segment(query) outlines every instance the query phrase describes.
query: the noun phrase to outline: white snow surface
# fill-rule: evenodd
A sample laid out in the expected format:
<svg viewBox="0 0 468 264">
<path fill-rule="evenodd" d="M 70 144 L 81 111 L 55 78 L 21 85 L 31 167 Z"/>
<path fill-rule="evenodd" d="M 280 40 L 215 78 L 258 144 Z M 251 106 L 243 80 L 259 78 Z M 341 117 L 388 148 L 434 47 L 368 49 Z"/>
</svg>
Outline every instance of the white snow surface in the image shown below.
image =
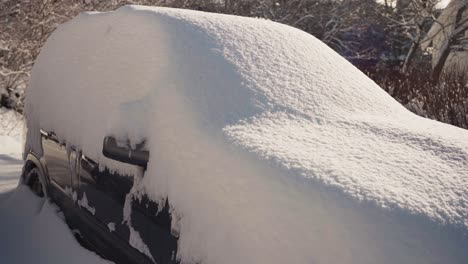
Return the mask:
<svg viewBox="0 0 468 264">
<path fill-rule="evenodd" d="M 109 232 L 114 232 L 115 230 L 115 223 L 111 222 L 110 221 L 107 225 L 107 226 L 109 230 Z"/>
<path fill-rule="evenodd" d="M 10 264 L 15 263 L 33 263 L 42 264 L 65 263 L 75 264 L 88 263 L 111 263 L 102 259 L 94 253 L 85 249 L 80 246 L 63 220 L 57 207 L 49 202 L 34 195 L 26 186 L 18 184 L 23 164 L 21 153 L 23 149 L 23 123 L 22 116 L 10 110 L 0 108 L 0 263 Z"/>
<path fill-rule="evenodd" d="M 24 148 L 23 143 L 24 142 L 23 137 L 24 121 L 21 115 L 17 114 L 13 111 L 2 108 L 0 108 L 0 165 L 1 169 L 0 188 L 0 192 L 9 191 L 12 187 L 17 185 L 19 175 L 18 171 L 21 171 L 23 163 L 21 159 L 21 150 Z"/>
<path fill-rule="evenodd" d="M 93 207 L 89 205 L 88 200 L 86 194 L 87 193 L 83 193 L 83 195 L 81 199 L 77 201 L 77 202 L 79 206 L 84 208 L 88 211 L 93 215 L 95 215 L 96 209 Z M 73 198 L 73 195 L 72 196 Z"/>
<path fill-rule="evenodd" d="M 31 192 L 29 188 L 23 185 L 13 185 L 10 190 L 0 190 L 0 233 L 1 231 L 0 243 L 1 263 L 37 263 L 43 264 L 66 263 L 74 263 L 78 264 L 85 263 L 102 264 L 111 262 L 103 260 L 93 252 L 87 250 L 81 247 L 64 221 L 59 216 L 57 206 L 37 197 Z M 0 164 L 0 180 L 3 180 L 4 174 L 3 170 L 4 164 Z M 19 176 L 21 172 L 19 169 L 16 174 Z"/>
<path fill-rule="evenodd" d="M 136 167 L 112 161 L 102 156 L 102 140 L 107 134 L 137 144 L 146 138 L 151 160 L 143 178 L 132 190 L 144 192 L 157 202 L 168 198 L 173 214 L 173 227 L 180 234 L 178 257 L 185 263 L 465 263 L 468 255 L 468 131 L 419 117 L 408 111 L 352 65 L 314 37 L 297 29 L 265 20 L 166 8 L 128 6 L 109 13 L 85 13 L 59 27 L 48 40 L 34 66 L 27 94 L 26 111 L 28 130 L 26 149 L 41 152 L 39 128 L 53 131 L 69 145 L 73 145 L 103 165 L 129 175 L 140 173 Z"/>
</svg>

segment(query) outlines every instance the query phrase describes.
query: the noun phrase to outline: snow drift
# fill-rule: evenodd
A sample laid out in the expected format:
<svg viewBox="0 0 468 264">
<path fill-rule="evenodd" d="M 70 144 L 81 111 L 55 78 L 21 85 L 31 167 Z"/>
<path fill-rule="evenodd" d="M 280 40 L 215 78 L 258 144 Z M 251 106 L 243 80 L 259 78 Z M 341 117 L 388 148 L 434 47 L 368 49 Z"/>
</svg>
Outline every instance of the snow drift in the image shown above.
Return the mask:
<svg viewBox="0 0 468 264">
<path fill-rule="evenodd" d="M 29 263 L 46 264 L 61 263 L 80 264 L 84 263 L 97 264 L 111 264 L 111 262 L 102 259 L 94 253 L 82 248 L 76 240 L 64 221 L 59 216 L 63 217 L 56 206 L 36 197 L 28 187 L 20 185 L 16 189 L 8 191 L 0 188 L 0 212 L 1 224 L 0 229 L 2 236 L 0 242 L 0 250 L 2 263 Z M 17 182 L 21 173 L 21 165 L 18 165 L 19 169 L 15 175 Z M 0 171 L 0 181 L 5 175 L 2 168 Z"/>
<path fill-rule="evenodd" d="M 28 129 L 26 148 L 40 153 L 39 128 L 55 131 L 59 137 L 109 168 L 131 175 L 139 175 L 136 168 L 107 159 L 101 155 L 103 137 L 110 134 L 136 145 L 146 138 L 150 156 L 147 172 L 134 186 L 134 192 L 145 192 L 154 200 L 168 199 L 174 214 L 173 228 L 180 233 L 178 257 L 185 263 L 459 263 L 468 260 L 468 131 L 416 116 L 408 111 L 344 59 L 311 35 L 290 27 L 265 20 L 174 9 L 127 6 L 111 13 L 85 13 L 57 29 L 48 40 L 34 66 L 27 95 L 26 110 Z"/>
</svg>

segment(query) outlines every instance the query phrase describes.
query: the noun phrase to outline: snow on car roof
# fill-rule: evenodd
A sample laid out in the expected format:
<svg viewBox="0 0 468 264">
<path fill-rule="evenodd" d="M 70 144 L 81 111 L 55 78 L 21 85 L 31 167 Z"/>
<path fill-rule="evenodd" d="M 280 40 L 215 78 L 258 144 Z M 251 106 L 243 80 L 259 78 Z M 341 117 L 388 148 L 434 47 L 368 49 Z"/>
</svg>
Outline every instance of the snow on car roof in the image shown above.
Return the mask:
<svg viewBox="0 0 468 264">
<path fill-rule="evenodd" d="M 468 131 L 419 117 L 409 112 L 361 72 L 313 36 L 294 28 L 266 20 L 175 9 L 135 6 L 127 6 L 109 13 L 85 13 L 59 27 L 48 40 L 34 66 L 27 94 L 26 113 L 29 128 L 26 147 L 40 153 L 39 128 L 54 131 L 60 138 L 102 164 L 123 173 L 139 175 L 134 167 L 107 159 L 101 155 L 103 137 L 110 134 L 136 145 L 146 138 L 151 160 L 144 176 L 135 182 L 134 193 L 145 192 L 154 200 L 168 199 L 173 211 L 173 228 L 180 232 L 178 256 L 183 262 L 214 263 L 394 263 L 461 262 L 467 259 L 468 199 Z"/>
</svg>

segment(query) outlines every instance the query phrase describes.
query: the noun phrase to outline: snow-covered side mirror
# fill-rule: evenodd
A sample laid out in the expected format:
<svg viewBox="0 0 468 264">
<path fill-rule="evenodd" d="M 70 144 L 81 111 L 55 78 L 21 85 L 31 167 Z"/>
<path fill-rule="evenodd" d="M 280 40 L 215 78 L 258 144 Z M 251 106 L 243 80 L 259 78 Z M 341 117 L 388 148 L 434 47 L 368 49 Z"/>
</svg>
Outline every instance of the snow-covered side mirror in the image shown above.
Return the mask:
<svg viewBox="0 0 468 264">
<path fill-rule="evenodd" d="M 149 151 L 137 150 L 125 147 L 118 146 L 115 137 L 108 136 L 104 138 L 102 153 L 105 157 L 122 162 L 134 165 L 140 166 L 146 169 L 149 157 Z"/>
</svg>

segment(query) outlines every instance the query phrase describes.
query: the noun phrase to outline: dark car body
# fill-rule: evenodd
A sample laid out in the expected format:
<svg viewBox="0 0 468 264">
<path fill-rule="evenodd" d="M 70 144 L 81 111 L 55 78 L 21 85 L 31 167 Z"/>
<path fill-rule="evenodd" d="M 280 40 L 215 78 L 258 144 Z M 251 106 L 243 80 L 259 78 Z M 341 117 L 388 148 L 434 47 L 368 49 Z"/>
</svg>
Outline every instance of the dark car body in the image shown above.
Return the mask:
<svg viewBox="0 0 468 264">
<path fill-rule="evenodd" d="M 159 208 L 157 204 L 151 201 L 144 195 L 137 199 L 127 196 L 133 185 L 133 177 L 115 173 L 89 158 L 86 154 L 63 142 L 59 141 L 57 135 L 52 132 L 41 130 L 42 156 L 32 152 L 27 154 L 23 175 L 33 168 L 38 168 L 45 182 L 46 188 L 45 192 L 50 199 L 58 205 L 63 212 L 67 223 L 73 231 L 78 240 L 86 247 L 97 252 L 101 256 L 117 263 L 177 263 L 176 257 L 177 249 L 177 237 L 171 234 L 171 217 L 167 200 L 163 207 Z M 131 232 L 137 231 L 143 243 L 148 247 L 151 257 L 131 245 Z M 132 209 L 130 219 L 124 219 L 124 208 L 126 199 L 130 199 Z"/>
</svg>

